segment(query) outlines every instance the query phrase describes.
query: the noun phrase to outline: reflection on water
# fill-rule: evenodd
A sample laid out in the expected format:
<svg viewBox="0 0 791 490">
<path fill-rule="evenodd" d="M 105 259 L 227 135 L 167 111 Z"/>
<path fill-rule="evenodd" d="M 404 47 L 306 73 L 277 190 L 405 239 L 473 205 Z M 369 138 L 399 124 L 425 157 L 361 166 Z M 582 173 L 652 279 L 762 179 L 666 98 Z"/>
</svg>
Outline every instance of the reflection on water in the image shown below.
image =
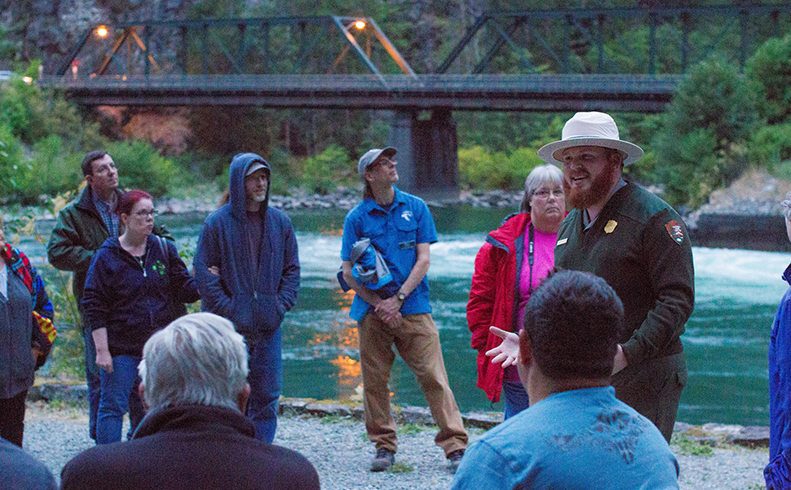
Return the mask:
<svg viewBox="0 0 791 490">
<path fill-rule="evenodd" d="M 357 387 L 362 381 L 361 368 L 360 361 L 346 356 L 339 356 L 339 357 L 330 361 L 335 366 L 338 368 L 338 383 L 343 386 L 350 386 Z"/>
<path fill-rule="evenodd" d="M 790 254 L 718 249 L 693 248 L 696 278 L 696 306 L 682 339 L 687 354 L 689 378 L 683 394 L 678 419 L 692 423 L 715 422 L 765 426 L 768 422 L 768 386 L 766 353 L 773 316 L 787 285 L 779 278 L 791 259 Z M 344 211 L 329 210 L 318 212 L 290 212 L 297 234 L 302 272 L 302 284 L 296 308 L 287 314 L 283 325 L 284 353 L 284 395 L 320 399 L 353 397 L 359 400 L 360 372 L 357 325 L 348 316 L 353 294 L 341 292 L 335 276 L 340 265 L 339 257 Z M 441 208 L 432 210 L 440 234 L 438 243 L 431 246 L 431 267 L 429 271 L 433 317 L 439 329 L 449 381 L 461 410 L 502 410 L 502 403 L 491 405 L 481 390 L 476 387 L 476 352 L 470 348 L 470 336 L 466 322 L 466 306 L 475 256 L 489 230 L 496 227 L 509 211 L 494 209 Z M 400 404 L 425 405 L 425 399 L 412 373 L 398 356 L 390 380 L 393 401 Z M 181 249 L 195 246 L 201 220 L 170 225 Z M 36 265 L 43 263 L 46 253 L 44 243 L 26 240 L 21 246 Z"/>
</svg>

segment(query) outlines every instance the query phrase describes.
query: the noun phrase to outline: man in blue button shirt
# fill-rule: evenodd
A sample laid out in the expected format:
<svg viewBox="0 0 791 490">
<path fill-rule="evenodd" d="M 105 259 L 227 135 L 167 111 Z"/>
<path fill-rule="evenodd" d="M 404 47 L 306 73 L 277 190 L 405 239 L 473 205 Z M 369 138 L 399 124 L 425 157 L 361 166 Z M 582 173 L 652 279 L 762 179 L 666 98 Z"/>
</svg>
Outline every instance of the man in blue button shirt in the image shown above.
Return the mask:
<svg viewBox="0 0 791 490">
<path fill-rule="evenodd" d="M 453 472 L 459 463 L 467 446 L 467 437 L 454 396 L 449 386 L 441 350 L 439 335 L 430 313 L 428 280 L 426 276 L 430 263 L 429 245 L 437 240 L 436 229 L 430 211 L 422 199 L 399 190 L 394 184 L 398 179 L 395 156 L 397 150 L 389 148 L 371 149 L 359 159 L 358 170 L 365 183 L 364 200 L 349 212 L 345 220 L 341 254 L 344 279 L 355 292 L 356 309 L 368 310 L 358 323 L 359 343 L 364 389 L 365 420 L 369 439 L 376 444 L 377 452 L 371 464 L 371 471 L 385 471 L 392 465 L 397 447 L 396 427 L 390 411 L 390 393 L 388 383 L 395 356 L 393 345 L 416 376 L 427 399 L 432 415 L 440 430 L 434 442 L 443 449 Z M 366 237 L 385 259 L 393 278 L 400 286 L 396 294 L 383 300 L 380 295 L 357 282 L 353 276 L 350 255 L 355 242 Z"/>
</svg>

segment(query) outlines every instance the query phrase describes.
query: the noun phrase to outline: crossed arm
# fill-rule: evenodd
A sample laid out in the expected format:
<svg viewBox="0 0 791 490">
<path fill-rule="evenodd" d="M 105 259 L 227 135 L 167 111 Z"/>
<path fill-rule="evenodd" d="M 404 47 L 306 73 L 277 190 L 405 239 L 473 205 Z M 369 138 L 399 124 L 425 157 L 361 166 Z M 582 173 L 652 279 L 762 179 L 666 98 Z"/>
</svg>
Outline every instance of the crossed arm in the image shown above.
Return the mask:
<svg viewBox="0 0 791 490">
<path fill-rule="evenodd" d="M 395 296 L 385 299 L 380 298 L 375 292 L 357 282 L 352 275 L 352 262 L 343 260 L 342 264 L 344 279 L 349 285 L 362 299 L 375 308 L 375 313 L 381 320 L 389 325 L 397 325 L 401 320 L 400 308 L 404 304 Z M 406 280 L 400 287 L 400 291 L 407 296 L 412 292 L 427 274 L 430 264 L 430 243 L 418 243 L 416 247 L 416 261 Z"/>
</svg>

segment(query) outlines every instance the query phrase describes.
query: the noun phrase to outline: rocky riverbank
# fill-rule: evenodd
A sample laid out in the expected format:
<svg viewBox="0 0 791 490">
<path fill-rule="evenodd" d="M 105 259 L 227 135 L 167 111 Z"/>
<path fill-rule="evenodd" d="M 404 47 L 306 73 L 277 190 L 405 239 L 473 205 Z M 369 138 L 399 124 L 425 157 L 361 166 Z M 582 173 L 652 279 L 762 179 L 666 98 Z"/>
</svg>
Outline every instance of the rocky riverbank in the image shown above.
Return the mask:
<svg viewBox="0 0 791 490">
<path fill-rule="evenodd" d="M 780 202 L 791 189 L 791 182 L 774 178 L 765 171 L 749 170 L 730 186 L 713 192 L 708 203 L 693 211 L 679 208 L 689 228 L 694 245 L 708 247 L 743 248 L 748 249 L 791 252 L 791 246 L 787 240 Z M 294 210 L 351 209 L 360 201 L 362 190 L 361 186 L 351 187 L 339 186 L 334 192 L 324 195 L 307 193 L 299 189 L 291 189 L 289 195 L 271 195 L 270 205 L 288 211 Z M 519 208 L 523 195 L 522 191 L 493 190 L 484 192 L 461 191 L 456 198 L 426 201 L 431 207 L 465 206 L 480 208 L 500 208 L 515 211 Z M 206 187 L 194 197 L 156 199 L 155 206 L 159 213 L 165 215 L 208 214 L 219 206 L 220 192 Z M 51 222 L 56 218 L 48 209 L 38 207 L 19 209 L 10 213 L 7 206 L 3 216 L 6 221 L 25 216 L 31 216 L 39 220 Z M 650 187 L 651 191 L 661 196 L 662 188 Z"/>
</svg>

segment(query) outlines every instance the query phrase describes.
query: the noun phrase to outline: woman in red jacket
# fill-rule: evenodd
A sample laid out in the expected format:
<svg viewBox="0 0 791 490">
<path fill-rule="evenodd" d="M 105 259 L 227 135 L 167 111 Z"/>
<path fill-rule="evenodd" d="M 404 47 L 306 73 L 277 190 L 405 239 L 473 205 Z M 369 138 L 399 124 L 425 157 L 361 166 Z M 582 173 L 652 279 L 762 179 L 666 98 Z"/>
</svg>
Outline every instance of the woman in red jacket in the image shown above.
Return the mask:
<svg viewBox="0 0 791 490">
<path fill-rule="evenodd" d="M 562 170 L 552 165 L 543 165 L 532 169 L 525 182 L 525 193 L 520 212 L 505 218 L 500 227 L 489 234 L 476 257 L 467 314 L 468 326 L 472 333 L 472 347 L 477 350 L 478 385 L 492 402 L 499 401 L 501 389 L 505 395 L 505 419 L 518 413 L 529 406 L 528 396 L 520 381 L 515 365 L 504 368 L 485 355 L 487 351 L 500 345 L 502 339 L 490 332 L 489 327 L 494 326 L 509 332 L 517 332 L 522 328 L 524 307 L 531 293 L 554 267 L 554 251 L 558 229 L 566 214 Z"/>
</svg>

